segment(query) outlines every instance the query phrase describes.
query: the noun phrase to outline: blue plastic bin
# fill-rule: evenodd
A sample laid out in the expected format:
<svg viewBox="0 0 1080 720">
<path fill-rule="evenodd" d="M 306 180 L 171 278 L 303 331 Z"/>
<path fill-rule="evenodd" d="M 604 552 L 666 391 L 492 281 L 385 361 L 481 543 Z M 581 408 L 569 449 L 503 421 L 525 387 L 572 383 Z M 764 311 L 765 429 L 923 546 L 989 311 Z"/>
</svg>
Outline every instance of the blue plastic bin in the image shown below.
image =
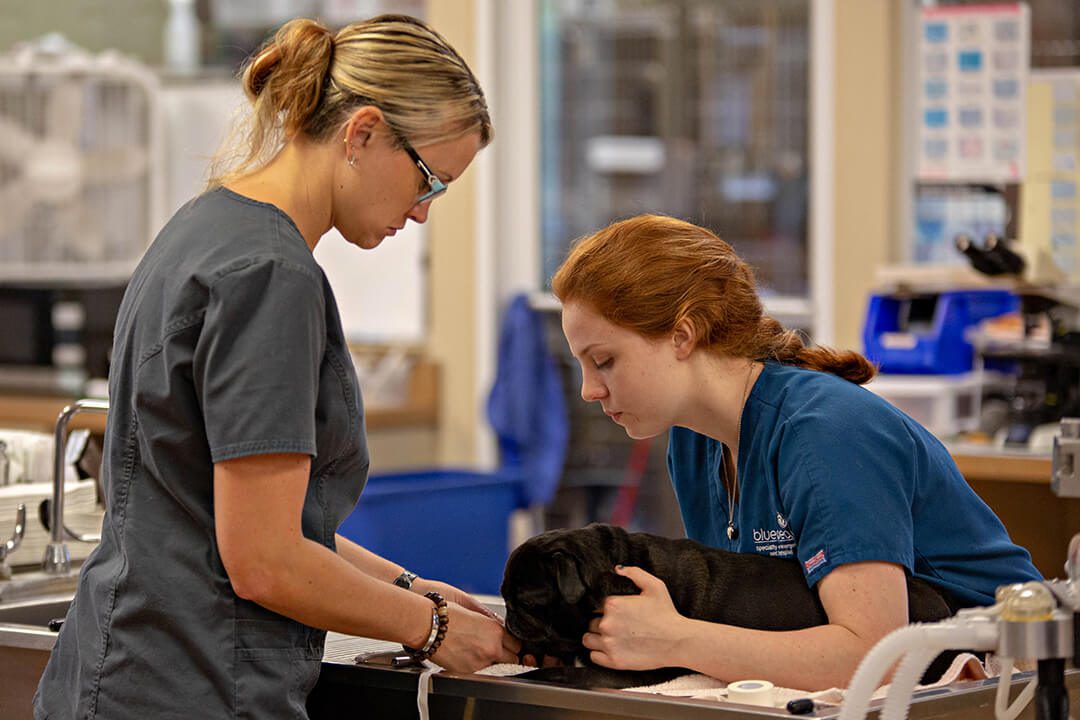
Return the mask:
<svg viewBox="0 0 1080 720">
<path fill-rule="evenodd" d="M 972 371 L 974 351 L 969 336 L 972 328 L 984 319 L 1019 310 L 1019 299 L 1008 290 L 988 290 L 945 291 L 928 300 L 934 304 L 929 322 L 908 323 L 903 315 L 910 306 L 908 299 L 886 295 L 871 295 L 863 332 L 865 354 L 871 360 L 880 364 L 880 369 L 887 373 L 956 374 Z"/>
<path fill-rule="evenodd" d="M 426 578 L 443 580 L 471 593 L 498 594 L 508 553 L 508 522 L 510 514 L 521 505 L 520 481 L 516 475 L 505 471 L 484 473 L 462 470 L 430 470 L 426 471 L 374 475 L 370 477 L 356 507 L 338 529 L 340 534 Z"/>
</svg>

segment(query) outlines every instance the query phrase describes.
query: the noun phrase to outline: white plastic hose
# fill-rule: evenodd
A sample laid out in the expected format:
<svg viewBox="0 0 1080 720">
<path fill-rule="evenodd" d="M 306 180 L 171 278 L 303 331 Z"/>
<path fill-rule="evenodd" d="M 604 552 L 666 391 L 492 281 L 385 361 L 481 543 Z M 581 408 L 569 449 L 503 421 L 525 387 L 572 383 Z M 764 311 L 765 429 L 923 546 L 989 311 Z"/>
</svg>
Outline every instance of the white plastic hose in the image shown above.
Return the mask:
<svg viewBox="0 0 1080 720">
<path fill-rule="evenodd" d="M 999 634 L 997 623 L 979 617 L 968 620 L 955 619 L 933 624 L 916 624 L 903 627 L 891 633 L 880 641 L 862 660 L 847 689 L 839 720 L 862 720 L 867 714 L 872 696 L 886 673 L 895 663 L 912 651 L 938 652 L 949 649 L 990 650 L 996 648 Z M 902 701 L 909 702 L 909 696 Z"/>
<path fill-rule="evenodd" d="M 908 653 L 901 662 L 892 679 L 881 716 L 881 720 L 906 720 L 910 706 L 910 699 L 919 681 L 929 665 L 939 653 L 933 649 L 917 649 Z"/>
<path fill-rule="evenodd" d="M 1014 720 L 1030 702 L 1034 696 L 1038 680 L 1034 679 L 1023 689 L 1010 707 L 1008 703 L 1008 698 L 1014 661 L 1012 658 L 999 657 L 1001 666 L 995 702 L 995 720 Z"/>
</svg>

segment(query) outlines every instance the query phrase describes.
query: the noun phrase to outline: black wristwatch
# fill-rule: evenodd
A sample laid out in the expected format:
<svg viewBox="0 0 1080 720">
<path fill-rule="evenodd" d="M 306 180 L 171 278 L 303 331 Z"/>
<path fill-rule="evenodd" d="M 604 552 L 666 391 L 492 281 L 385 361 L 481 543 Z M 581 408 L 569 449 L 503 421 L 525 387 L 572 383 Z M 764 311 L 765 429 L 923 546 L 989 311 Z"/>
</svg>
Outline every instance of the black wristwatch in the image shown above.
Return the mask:
<svg viewBox="0 0 1080 720">
<path fill-rule="evenodd" d="M 410 591 L 414 582 L 417 578 L 417 575 L 406 570 L 405 570 L 393 580 L 393 584 Z"/>
</svg>

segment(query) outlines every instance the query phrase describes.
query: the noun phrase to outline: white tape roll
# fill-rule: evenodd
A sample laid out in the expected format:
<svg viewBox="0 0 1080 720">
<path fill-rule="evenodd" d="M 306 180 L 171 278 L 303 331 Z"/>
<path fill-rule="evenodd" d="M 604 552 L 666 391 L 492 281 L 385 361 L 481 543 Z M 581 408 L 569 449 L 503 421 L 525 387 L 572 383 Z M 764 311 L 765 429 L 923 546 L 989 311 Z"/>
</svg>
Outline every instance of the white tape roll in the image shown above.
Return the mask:
<svg viewBox="0 0 1080 720">
<path fill-rule="evenodd" d="M 727 694 L 729 701 L 746 704 L 771 707 L 775 706 L 775 688 L 772 683 L 762 680 L 743 680 L 727 684 Z"/>
</svg>

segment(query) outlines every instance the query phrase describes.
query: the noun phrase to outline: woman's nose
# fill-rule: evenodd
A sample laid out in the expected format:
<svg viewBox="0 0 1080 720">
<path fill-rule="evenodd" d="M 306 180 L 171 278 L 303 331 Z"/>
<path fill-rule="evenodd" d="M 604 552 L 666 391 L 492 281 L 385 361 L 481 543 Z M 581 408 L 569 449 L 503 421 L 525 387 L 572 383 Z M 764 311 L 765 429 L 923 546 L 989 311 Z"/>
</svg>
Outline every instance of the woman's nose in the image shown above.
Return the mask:
<svg viewBox="0 0 1080 720">
<path fill-rule="evenodd" d="M 430 208 L 431 200 L 428 200 L 424 202 L 418 203 L 412 207 L 407 215 L 408 218 L 419 224 L 426 222 Z"/>
<path fill-rule="evenodd" d="M 583 374 L 581 391 L 581 395 L 584 401 L 590 402 L 599 400 L 606 396 L 606 387 L 587 373 Z"/>
</svg>

